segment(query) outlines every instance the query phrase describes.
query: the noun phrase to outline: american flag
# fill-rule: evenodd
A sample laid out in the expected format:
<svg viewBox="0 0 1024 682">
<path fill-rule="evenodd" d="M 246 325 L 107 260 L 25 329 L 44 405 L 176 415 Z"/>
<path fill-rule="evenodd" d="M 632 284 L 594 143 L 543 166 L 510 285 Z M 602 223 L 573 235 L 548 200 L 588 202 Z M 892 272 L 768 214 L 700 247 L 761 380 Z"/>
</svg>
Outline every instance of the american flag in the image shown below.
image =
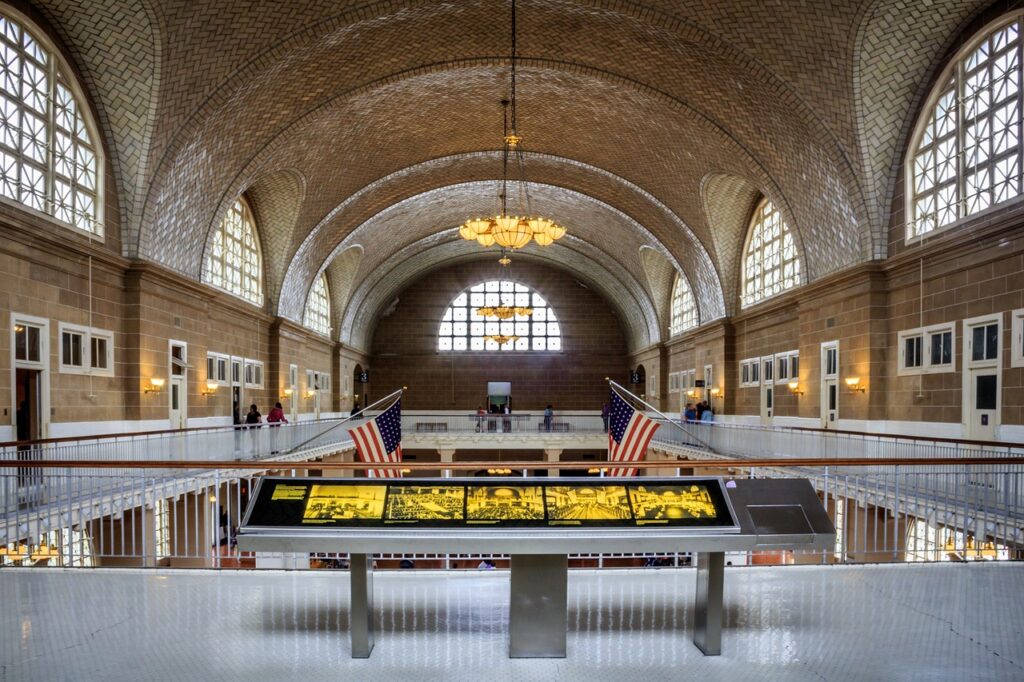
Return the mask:
<svg viewBox="0 0 1024 682">
<path fill-rule="evenodd" d="M 609 412 L 609 423 L 608 460 L 619 462 L 635 462 L 644 458 L 649 443 L 659 424 L 635 410 L 612 389 Z M 616 467 L 610 470 L 610 476 L 636 476 L 637 468 Z"/>
<path fill-rule="evenodd" d="M 401 437 L 401 398 L 379 415 L 358 427 L 348 430 L 356 445 L 361 461 L 369 463 L 398 463 L 402 462 Z M 368 477 L 401 477 L 401 471 L 397 469 L 369 469 L 367 473 Z"/>
</svg>

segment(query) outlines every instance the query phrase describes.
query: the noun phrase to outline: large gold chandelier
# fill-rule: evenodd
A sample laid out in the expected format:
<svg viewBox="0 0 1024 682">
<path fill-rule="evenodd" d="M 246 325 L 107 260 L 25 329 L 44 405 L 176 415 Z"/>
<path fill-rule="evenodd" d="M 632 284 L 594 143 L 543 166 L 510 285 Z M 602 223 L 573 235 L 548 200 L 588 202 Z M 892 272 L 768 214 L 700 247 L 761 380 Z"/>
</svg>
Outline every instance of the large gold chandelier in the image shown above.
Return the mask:
<svg viewBox="0 0 1024 682">
<path fill-rule="evenodd" d="M 459 236 L 468 241 L 477 241 L 481 246 L 488 247 L 496 244 L 503 249 L 520 249 L 532 241 L 541 246 L 547 246 L 566 235 L 566 228 L 547 218 L 533 215 L 525 175 L 525 162 L 522 144 L 523 137 L 518 134 L 516 110 L 516 67 L 517 55 L 516 32 L 516 1 L 512 0 L 510 92 L 511 100 L 503 100 L 503 174 L 499 197 L 500 209 L 494 216 L 473 218 L 464 222 L 459 229 Z M 517 180 L 520 210 L 525 210 L 525 215 L 510 215 L 507 208 L 508 170 L 509 160 L 514 154 L 518 176 Z"/>
</svg>

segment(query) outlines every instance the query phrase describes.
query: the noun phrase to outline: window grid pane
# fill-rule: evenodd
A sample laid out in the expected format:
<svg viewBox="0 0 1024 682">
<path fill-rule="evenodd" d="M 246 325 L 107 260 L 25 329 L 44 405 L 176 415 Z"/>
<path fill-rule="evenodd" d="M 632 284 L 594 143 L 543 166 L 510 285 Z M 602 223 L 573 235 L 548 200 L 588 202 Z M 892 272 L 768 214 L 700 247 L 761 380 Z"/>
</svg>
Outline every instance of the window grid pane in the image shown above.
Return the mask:
<svg viewBox="0 0 1024 682">
<path fill-rule="evenodd" d="M 3 29 L 0 39 L 0 195 L 52 216 L 65 223 L 100 236 L 104 234 L 97 210 L 99 205 L 96 147 L 70 85 L 70 75 L 64 73 L 58 59 L 13 19 L 0 15 Z"/>
<path fill-rule="evenodd" d="M 330 302 L 327 284 L 325 275 L 320 274 L 311 290 L 307 301 L 304 318 L 304 325 L 326 336 L 330 336 Z"/>
<path fill-rule="evenodd" d="M 919 237 L 1021 194 L 1021 120 L 1022 92 L 1020 18 L 1016 17 L 983 37 L 976 47 L 953 66 L 951 76 L 943 84 L 932 110 L 926 113 L 917 144 L 909 162 L 911 185 L 909 208 L 911 215 L 906 230 L 906 239 Z"/>
<path fill-rule="evenodd" d="M 755 212 L 751 225 L 743 266 L 742 303 L 745 307 L 778 294 L 799 284 L 801 266 L 794 239 L 780 213 L 767 198 L 762 200 Z"/>
<path fill-rule="evenodd" d="M 203 281 L 249 301 L 258 306 L 263 305 L 262 276 L 262 261 L 253 218 L 247 204 L 241 198 L 236 200 L 223 219 L 207 249 L 203 272 Z"/>
<path fill-rule="evenodd" d="M 492 280 L 475 285 L 455 298 L 439 323 L 437 349 L 441 351 L 496 352 L 561 351 L 561 330 L 556 316 L 543 297 L 521 284 L 505 281 Z M 476 308 L 486 306 L 514 306 L 527 305 L 533 308 L 532 316 L 516 316 L 509 320 L 497 320 L 493 318 L 485 318 L 476 312 Z M 500 346 L 495 342 L 483 337 L 494 334 L 513 335 L 521 337 Z"/>
<path fill-rule="evenodd" d="M 686 279 L 682 274 L 678 272 L 673 289 L 671 303 L 670 336 L 675 336 L 686 330 L 697 326 L 698 322 L 697 310 L 692 292 Z"/>
</svg>

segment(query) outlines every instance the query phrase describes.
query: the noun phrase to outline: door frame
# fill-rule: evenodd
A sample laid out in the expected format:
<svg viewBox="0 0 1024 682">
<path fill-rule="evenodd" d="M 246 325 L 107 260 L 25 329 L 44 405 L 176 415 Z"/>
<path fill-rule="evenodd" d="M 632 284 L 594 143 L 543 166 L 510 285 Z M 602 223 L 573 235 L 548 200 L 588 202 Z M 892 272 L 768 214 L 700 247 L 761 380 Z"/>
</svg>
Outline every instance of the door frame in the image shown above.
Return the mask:
<svg viewBox="0 0 1024 682">
<path fill-rule="evenodd" d="M 760 367 L 759 407 L 760 425 L 765 426 L 771 426 L 774 417 L 775 393 L 775 355 L 759 357 Z M 770 406 L 768 398 L 770 394 Z"/>
<path fill-rule="evenodd" d="M 49 438 L 51 425 L 50 376 L 51 365 L 50 348 L 50 319 L 23 314 L 12 311 L 10 315 L 10 355 L 11 419 L 16 436 L 17 396 L 17 369 L 40 370 L 39 401 L 40 412 L 38 426 L 39 438 Z M 16 360 L 15 335 L 15 328 L 18 322 L 40 328 L 40 362 Z"/>
<path fill-rule="evenodd" d="M 994 372 L 996 377 L 996 405 L 993 424 L 990 424 L 994 439 L 1001 425 L 1002 403 L 1002 361 L 1005 342 L 1003 337 L 1004 327 L 1003 312 L 964 319 L 962 323 L 962 422 L 964 437 L 970 439 L 975 438 L 973 419 L 974 411 L 972 397 L 975 383 L 974 374 L 981 372 Z M 971 357 L 973 347 L 972 328 L 993 323 L 997 324 L 997 350 L 995 359 L 973 361 Z"/>
<path fill-rule="evenodd" d="M 820 397 L 819 406 L 821 427 L 825 429 L 838 429 L 839 415 L 839 386 L 840 346 L 839 339 L 820 343 L 820 364 L 819 368 L 820 384 Z M 827 371 L 827 351 L 835 349 L 835 372 L 830 376 Z M 835 397 L 834 421 L 829 419 L 829 389 L 830 385 L 834 387 Z"/>
<path fill-rule="evenodd" d="M 188 382 L 189 376 L 188 343 L 182 340 L 168 339 L 168 377 L 167 381 L 168 389 L 168 421 L 171 429 L 188 428 Z M 174 410 L 171 395 L 172 385 L 180 381 L 181 387 L 179 398 L 179 425 L 174 424 L 173 416 Z M 181 360 L 183 364 L 181 375 L 174 375 L 173 346 L 182 346 L 182 356 Z"/>
</svg>

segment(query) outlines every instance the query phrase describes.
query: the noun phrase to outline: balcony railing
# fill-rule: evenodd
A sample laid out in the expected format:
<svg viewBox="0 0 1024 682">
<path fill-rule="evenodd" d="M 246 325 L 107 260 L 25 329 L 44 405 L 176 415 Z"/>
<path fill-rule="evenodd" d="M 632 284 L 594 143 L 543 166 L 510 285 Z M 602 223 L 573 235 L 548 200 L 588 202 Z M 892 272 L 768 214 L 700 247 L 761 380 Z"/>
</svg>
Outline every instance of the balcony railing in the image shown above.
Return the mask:
<svg viewBox="0 0 1024 682">
<path fill-rule="evenodd" d="M 191 461 L 186 472 L 177 463 L 64 461 L 0 464 L 0 487 L 10 499 L 25 485 L 24 472 L 30 468 L 46 505 L 23 504 L 7 510 L 0 532 L 0 561 L 3 565 L 118 566 L 209 566 L 256 567 L 256 557 L 236 551 L 233 534 L 253 488 L 254 477 L 268 470 L 270 462 Z M 1024 466 L 1014 458 L 919 459 L 911 464 L 901 459 L 780 459 L 756 461 L 747 459 L 636 463 L 641 470 L 658 469 L 659 477 L 674 463 L 701 472 L 738 476 L 810 478 L 840 531 L 835 549 L 823 552 L 739 553 L 728 558 L 734 563 L 835 563 L 839 562 L 1008 560 L 1024 557 L 1024 511 L 1020 504 Z M 656 555 L 573 555 L 572 566 L 685 566 L 690 562 L 686 553 Z M 419 567 L 475 567 L 484 558 L 500 564 L 505 558 L 498 554 L 476 556 L 434 555 L 380 556 L 381 567 L 399 567 L 404 558 Z M 363 463 L 273 463 L 276 470 L 343 476 L 368 468 Z M 458 473 L 478 472 L 494 462 L 457 462 L 446 466 Z M 593 462 L 545 463 L 569 475 L 594 466 Z M 313 566 L 344 566 L 344 554 L 314 556 Z M 402 463 L 416 474 L 436 468 L 436 463 Z M 535 467 L 537 462 L 506 462 L 513 471 Z M 297 566 L 310 566 L 310 556 L 286 557 Z"/>
</svg>

